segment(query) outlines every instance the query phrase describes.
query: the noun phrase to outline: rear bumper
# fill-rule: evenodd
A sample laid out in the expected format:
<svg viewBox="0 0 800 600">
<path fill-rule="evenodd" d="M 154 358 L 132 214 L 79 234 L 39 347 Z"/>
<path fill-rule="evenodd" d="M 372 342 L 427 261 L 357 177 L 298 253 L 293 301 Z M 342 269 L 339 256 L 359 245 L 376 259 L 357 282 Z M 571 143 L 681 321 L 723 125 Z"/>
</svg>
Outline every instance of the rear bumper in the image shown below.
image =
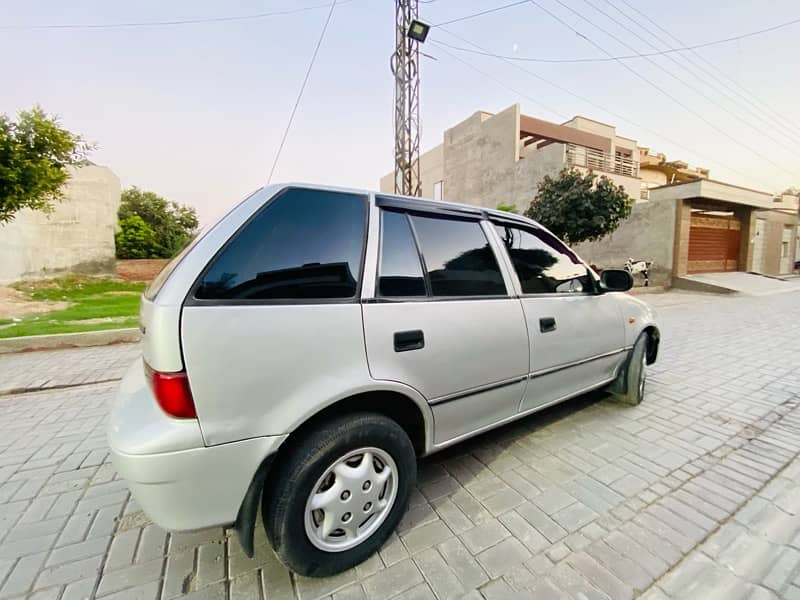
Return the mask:
<svg viewBox="0 0 800 600">
<path fill-rule="evenodd" d="M 137 360 L 123 379 L 111 407 L 108 430 L 108 438 L 113 464 L 146 514 L 161 527 L 172 530 L 190 530 L 233 523 L 249 487 L 262 462 L 276 452 L 286 435 L 257 437 L 213 446 L 204 446 L 199 420 L 195 419 L 174 419 L 160 409 L 145 380 L 142 362 Z"/>
<path fill-rule="evenodd" d="M 231 524 L 236 520 L 239 509 L 252 480 L 262 461 L 275 452 L 286 436 L 272 436 L 252 439 L 216 446 L 162 453 L 137 455 L 120 452 L 112 447 L 111 457 L 115 468 L 128 484 L 134 497 L 148 516 L 162 528 L 179 531 Z"/>
</svg>

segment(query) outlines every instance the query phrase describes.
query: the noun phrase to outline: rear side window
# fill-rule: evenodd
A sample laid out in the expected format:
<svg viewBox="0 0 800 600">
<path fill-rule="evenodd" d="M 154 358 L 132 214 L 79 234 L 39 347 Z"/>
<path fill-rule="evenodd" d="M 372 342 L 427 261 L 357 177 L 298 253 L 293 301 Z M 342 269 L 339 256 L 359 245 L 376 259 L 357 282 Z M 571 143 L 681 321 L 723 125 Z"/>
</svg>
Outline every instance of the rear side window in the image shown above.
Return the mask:
<svg viewBox="0 0 800 600">
<path fill-rule="evenodd" d="M 401 297 L 426 296 L 426 291 L 424 277 L 419 256 L 407 215 L 403 213 L 394 212 L 383 210 L 381 220 L 381 236 L 380 259 L 378 283 L 378 292 L 380 296 Z"/>
<path fill-rule="evenodd" d="M 510 226 L 495 224 L 496 230 L 504 243 L 520 281 L 523 293 L 535 294 L 544 293 L 587 293 L 593 291 L 593 284 L 586 268 L 575 254 L 554 237 L 546 232 L 536 233 Z"/>
<path fill-rule="evenodd" d="M 360 274 L 366 223 L 366 199 L 360 196 L 323 190 L 295 189 L 283 192 L 251 220 L 214 259 L 204 274 L 195 295 L 198 299 L 217 300 L 259 300 L 348 299 L 356 296 Z"/>
<path fill-rule="evenodd" d="M 471 296 L 506 295 L 505 285 L 495 256 L 479 223 L 474 221 L 459 220 L 413 215 L 411 219 L 418 239 L 430 282 L 433 296 Z"/>
</svg>

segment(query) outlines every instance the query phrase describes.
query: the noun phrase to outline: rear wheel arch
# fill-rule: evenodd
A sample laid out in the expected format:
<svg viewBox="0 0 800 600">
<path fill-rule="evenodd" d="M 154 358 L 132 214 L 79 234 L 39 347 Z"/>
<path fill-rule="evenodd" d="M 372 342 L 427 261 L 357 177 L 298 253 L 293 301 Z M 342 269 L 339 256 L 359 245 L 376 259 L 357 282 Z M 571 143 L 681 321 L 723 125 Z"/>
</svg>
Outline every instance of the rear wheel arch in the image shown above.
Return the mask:
<svg viewBox="0 0 800 600">
<path fill-rule="evenodd" d="M 320 423 L 343 414 L 358 412 L 371 412 L 385 416 L 395 421 L 404 429 L 412 443 L 418 456 L 424 455 L 430 446 L 430 439 L 432 439 L 432 417 L 424 412 L 420 404 L 408 395 L 395 390 L 379 389 L 350 395 L 335 401 L 321 409 L 306 419 L 292 431 L 288 439 L 295 438 L 315 428 Z M 279 449 L 278 458 L 282 454 Z"/>
<path fill-rule="evenodd" d="M 356 394 L 340 399 L 321 409 L 301 423 L 283 442 L 275 454 L 265 457 L 255 474 L 241 504 L 234 527 L 237 532 L 240 542 L 247 555 L 252 557 L 254 553 L 254 535 L 262 490 L 271 473 L 277 472 L 276 467 L 290 451 L 292 440 L 297 440 L 307 435 L 321 424 L 337 417 L 351 413 L 371 412 L 385 416 L 397 422 L 407 434 L 418 456 L 424 455 L 430 446 L 432 435 L 432 417 L 426 416 L 419 404 L 409 396 L 398 391 L 381 389 Z"/>
</svg>

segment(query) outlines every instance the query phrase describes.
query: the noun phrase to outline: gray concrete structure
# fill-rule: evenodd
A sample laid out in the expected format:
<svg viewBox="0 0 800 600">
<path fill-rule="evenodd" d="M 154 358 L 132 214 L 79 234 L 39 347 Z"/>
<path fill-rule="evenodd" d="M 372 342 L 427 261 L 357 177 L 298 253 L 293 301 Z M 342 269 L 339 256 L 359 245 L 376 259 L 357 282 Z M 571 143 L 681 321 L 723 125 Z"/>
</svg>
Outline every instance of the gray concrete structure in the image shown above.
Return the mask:
<svg viewBox="0 0 800 600">
<path fill-rule="evenodd" d="M 599 241 L 582 243 L 574 246 L 577 253 L 585 260 L 601 268 L 622 268 L 628 259 L 653 261 L 649 276 L 651 285 L 670 285 L 673 268 L 673 244 L 676 214 L 674 202 L 640 202 L 633 205 L 631 215 L 614 233 Z M 635 284 L 640 285 L 643 281 L 639 276 L 635 276 Z"/>
<path fill-rule="evenodd" d="M 635 141 L 617 135 L 614 127 L 578 116 L 562 124 L 555 124 L 522 115 L 518 103 L 498 113 L 477 112 L 444 132 L 442 143 L 421 156 L 420 163 L 423 197 L 436 198 L 436 184 L 442 185 L 444 199 L 494 208 L 499 204 L 514 204 L 523 211 L 535 196 L 538 183 L 547 175 L 555 176 L 565 167 L 573 166 L 584 171 L 591 169 L 623 186 L 633 198 L 638 198 L 640 191 L 638 172 L 638 151 Z M 394 180 L 391 173 L 380 179 L 380 191 L 392 193 Z"/>
<path fill-rule="evenodd" d="M 26 209 L 18 213 L 13 221 L 0 227 L 0 284 L 26 279 L 38 279 L 76 273 L 113 275 L 115 267 L 115 251 L 114 236 L 120 199 L 120 180 L 108 167 L 89 165 L 70 169 L 72 175 L 65 187 L 65 198 L 56 204 L 53 212 L 49 214 Z"/>
</svg>

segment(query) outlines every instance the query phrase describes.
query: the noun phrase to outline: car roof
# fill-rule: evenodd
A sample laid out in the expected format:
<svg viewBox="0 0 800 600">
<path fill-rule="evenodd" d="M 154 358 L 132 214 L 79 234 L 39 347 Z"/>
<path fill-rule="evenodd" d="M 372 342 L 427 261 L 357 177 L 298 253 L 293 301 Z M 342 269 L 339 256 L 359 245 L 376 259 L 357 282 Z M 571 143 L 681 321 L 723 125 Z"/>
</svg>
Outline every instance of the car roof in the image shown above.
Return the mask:
<svg viewBox="0 0 800 600">
<path fill-rule="evenodd" d="M 468 215 L 499 219 L 542 228 L 540 224 L 533 220 L 518 214 L 484 207 L 454 202 L 388 193 L 379 192 L 365 189 L 313 184 L 302 182 L 290 182 L 282 184 L 274 184 L 269 188 L 282 189 L 292 187 L 374 195 L 377 201 L 383 199 L 390 200 L 385 204 L 391 204 L 401 208 L 424 210 L 429 210 L 448 213 L 462 213 Z"/>
</svg>

